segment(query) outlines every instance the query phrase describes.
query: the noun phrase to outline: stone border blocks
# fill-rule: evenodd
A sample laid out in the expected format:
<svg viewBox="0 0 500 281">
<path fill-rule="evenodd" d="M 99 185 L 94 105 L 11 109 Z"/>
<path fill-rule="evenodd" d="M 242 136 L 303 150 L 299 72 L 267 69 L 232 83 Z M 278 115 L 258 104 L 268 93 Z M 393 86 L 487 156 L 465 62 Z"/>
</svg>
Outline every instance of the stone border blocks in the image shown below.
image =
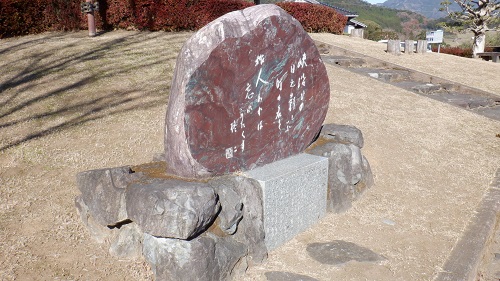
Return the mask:
<svg viewBox="0 0 500 281">
<path fill-rule="evenodd" d="M 447 260 L 443 266 L 441 271 L 433 281 L 470 281 L 479 280 L 478 271 L 483 258 L 490 243 L 500 218 L 500 167 L 497 171 L 488 191 L 483 198 L 478 207 L 475 214 L 462 237 L 456 244 Z"/>
</svg>

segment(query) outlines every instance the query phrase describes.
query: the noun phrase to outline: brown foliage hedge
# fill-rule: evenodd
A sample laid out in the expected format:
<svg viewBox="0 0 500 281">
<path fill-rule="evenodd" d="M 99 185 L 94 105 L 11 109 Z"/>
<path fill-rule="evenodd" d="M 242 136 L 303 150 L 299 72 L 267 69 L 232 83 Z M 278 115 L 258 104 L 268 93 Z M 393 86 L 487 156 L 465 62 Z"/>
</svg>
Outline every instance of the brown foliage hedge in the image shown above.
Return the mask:
<svg viewBox="0 0 500 281">
<path fill-rule="evenodd" d="M 0 38 L 13 36 L 30 34 L 53 30 L 74 30 L 83 27 L 83 18 L 80 12 L 80 1 L 54 0 L 0 0 Z"/>
<path fill-rule="evenodd" d="M 211 21 L 229 12 L 246 8 L 254 4 L 238 0 L 99 0 L 99 11 L 95 13 L 97 28 L 101 30 L 110 30 L 118 28 L 129 28 L 154 31 L 163 30 L 168 31 L 191 30 L 199 29 Z M 63 31 L 83 29 L 87 28 L 86 16 L 81 13 L 80 4 L 85 0 L 0 0 L 0 38 L 38 33 L 48 31 Z"/>
<path fill-rule="evenodd" d="M 97 28 L 101 30 L 110 30 L 120 28 L 125 29 L 130 28 L 134 29 L 155 31 L 162 30 L 169 31 L 196 30 L 217 18 L 229 12 L 246 8 L 253 5 L 253 3 L 237 0 L 99 0 L 100 10 L 95 13 Z M 85 0 L 0 0 L 0 38 L 45 32 L 46 31 L 63 31 L 83 29 L 87 29 L 86 16 L 80 13 L 80 4 Z M 333 9 L 317 5 L 294 3 L 282 3 L 278 5 L 296 18 L 308 32 L 329 32 L 341 34 L 347 18 L 339 14 Z"/>
<path fill-rule="evenodd" d="M 440 50 L 440 53 L 448 54 L 457 56 L 471 58 L 473 57 L 473 53 L 472 48 L 455 47 L 451 47 L 441 46 L 439 52 Z M 433 53 L 438 51 L 438 47 L 436 44 L 432 44 L 432 49 Z"/>
<path fill-rule="evenodd" d="M 340 14 L 332 8 L 320 5 L 304 3 L 281 2 L 276 4 L 282 8 L 299 21 L 307 32 L 328 32 L 336 34 L 342 34 L 348 18 Z"/>
</svg>

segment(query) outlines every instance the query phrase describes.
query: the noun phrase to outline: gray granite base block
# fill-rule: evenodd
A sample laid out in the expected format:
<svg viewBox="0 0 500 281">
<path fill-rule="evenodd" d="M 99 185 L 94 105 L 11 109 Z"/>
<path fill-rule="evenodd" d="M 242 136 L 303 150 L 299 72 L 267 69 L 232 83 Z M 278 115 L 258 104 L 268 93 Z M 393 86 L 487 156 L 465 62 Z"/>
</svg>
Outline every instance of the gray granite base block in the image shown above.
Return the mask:
<svg viewBox="0 0 500 281">
<path fill-rule="evenodd" d="M 248 176 L 258 181 L 262 189 L 263 198 L 265 243 L 268 250 L 272 250 L 289 240 L 318 221 L 318 219 L 325 215 L 326 209 L 328 177 L 328 159 L 323 157 L 306 154 L 300 154 L 258 168 L 247 172 Z"/>
</svg>

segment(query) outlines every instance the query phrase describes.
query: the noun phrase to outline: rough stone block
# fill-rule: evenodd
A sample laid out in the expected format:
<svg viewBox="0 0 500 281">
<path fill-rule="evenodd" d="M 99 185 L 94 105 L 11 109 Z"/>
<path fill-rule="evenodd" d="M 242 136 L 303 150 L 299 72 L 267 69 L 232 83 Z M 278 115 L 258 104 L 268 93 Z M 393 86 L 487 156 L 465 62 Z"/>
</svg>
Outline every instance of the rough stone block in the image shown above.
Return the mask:
<svg viewBox="0 0 500 281">
<path fill-rule="evenodd" d="M 130 259 L 136 259 L 141 257 L 142 253 L 142 247 L 143 233 L 135 223 L 129 223 L 122 226 L 118 229 L 113 229 L 116 233 L 115 237 L 111 241 L 109 250 L 110 254 L 116 257 Z"/>
<path fill-rule="evenodd" d="M 284 243 L 309 227 L 325 214 L 326 210 L 327 183 L 328 177 L 328 160 L 327 158 L 306 154 L 301 154 L 263 166 L 247 172 L 250 177 L 258 181 L 261 185 L 263 196 L 265 243 L 268 250 L 272 250 Z"/>
<path fill-rule="evenodd" d="M 143 234 L 134 223 L 128 223 L 119 227 L 111 228 L 102 225 L 96 222 L 90 213 L 88 207 L 83 200 L 81 196 L 77 196 L 75 200 L 75 204 L 78 212 L 83 223 L 89 232 L 90 236 L 97 242 L 109 246 L 109 251 L 111 255 L 121 258 L 134 259 L 141 257 L 142 245 L 142 238 Z"/>
<path fill-rule="evenodd" d="M 353 144 L 359 147 L 359 148 L 363 148 L 364 144 L 364 139 L 361 130 L 353 126 L 346 125 L 330 124 L 325 124 L 322 128 L 321 133 L 320 131 L 320 136 L 328 140 L 332 140 L 336 142 L 349 144 Z"/>
<path fill-rule="evenodd" d="M 239 224 L 243 217 L 243 204 L 241 199 L 239 195 L 233 188 L 228 187 L 224 186 L 217 187 L 217 194 L 219 195 L 219 199 L 221 203 L 221 211 L 218 216 L 220 220 L 220 227 L 223 232 L 228 235 L 233 235 L 237 230 Z"/>
<path fill-rule="evenodd" d="M 90 235 L 96 242 L 101 243 L 108 243 L 111 237 L 113 237 L 113 230 L 112 230 L 105 226 L 96 222 L 92 216 L 88 207 L 83 200 L 81 196 L 76 196 L 75 202 L 76 208 L 79 214 L 83 224 L 88 230 Z"/>
<path fill-rule="evenodd" d="M 400 40 L 388 40 L 387 45 L 387 53 L 393 54 L 396 55 L 400 55 L 401 53 Z"/>
<path fill-rule="evenodd" d="M 231 234 L 233 239 L 246 245 L 248 254 L 247 261 L 249 265 L 261 263 L 267 256 L 267 249 L 264 240 L 262 193 L 261 186 L 256 180 L 236 175 L 231 175 L 213 179 L 209 183 L 215 190 L 219 197 L 222 207 L 218 217 L 219 222 L 219 226 L 226 235 Z"/>
<path fill-rule="evenodd" d="M 414 41 L 412 40 L 405 40 L 404 53 L 407 54 L 413 54 L 415 48 Z"/>
<path fill-rule="evenodd" d="M 423 85 L 419 85 L 412 87 L 412 90 L 418 93 L 423 94 L 430 94 L 434 92 L 438 91 L 442 89 L 441 85 L 437 84 L 421 84 Z"/>
<path fill-rule="evenodd" d="M 307 246 L 307 252 L 313 259 L 323 264 L 336 265 L 341 265 L 351 261 L 378 263 L 387 259 L 367 248 L 358 245 L 354 243 L 340 240 L 335 240 L 327 243 L 312 243 Z"/>
<path fill-rule="evenodd" d="M 89 213 L 96 222 L 104 226 L 113 226 L 123 221 L 128 219 L 125 207 L 125 189 L 129 183 L 141 177 L 141 174 L 133 173 L 128 166 L 123 167 L 111 168 L 97 170 L 93 170 L 82 172 L 77 175 L 77 183 L 78 187 L 81 192 L 81 198 L 88 208 Z"/>
<path fill-rule="evenodd" d="M 138 224 L 142 231 L 154 236 L 184 239 L 188 239 L 192 238 L 206 230 L 215 218 L 220 208 L 220 204 L 218 198 L 213 189 L 205 183 L 184 181 L 173 179 L 150 179 L 152 180 L 132 183 L 127 189 L 126 194 L 126 208 L 129 219 Z"/>
<path fill-rule="evenodd" d="M 360 148 L 353 144 L 338 143 L 333 141 L 321 142 L 312 146 L 308 153 L 319 156 L 328 157 L 329 161 L 328 178 L 328 197 L 327 210 L 333 212 L 344 212 L 352 206 L 352 202 L 359 198 L 365 190 L 373 185 L 373 176 L 368 162 L 361 152 Z"/>
<path fill-rule="evenodd" d="M 155 275 L 155 280 L 169 280 L 184 281 L 199 280 L 210 281 L 229 280 L 231 273 L 244 257 L 246 246 L 231 239 L 221 238 L 213 236 L 201 236 L 189 241 L 176 239 L 162 238 L 155 237 L 144 233 L 143 255 L 150 265 Z"/>
<path fill-rule="evenodd" d="M 423 54 L 425 54 L 427 51 L 427 47 L 428 43 L 427 40 L 418 40 L 417 42 L 417 46 L 416 53 Z"/>
</svg>

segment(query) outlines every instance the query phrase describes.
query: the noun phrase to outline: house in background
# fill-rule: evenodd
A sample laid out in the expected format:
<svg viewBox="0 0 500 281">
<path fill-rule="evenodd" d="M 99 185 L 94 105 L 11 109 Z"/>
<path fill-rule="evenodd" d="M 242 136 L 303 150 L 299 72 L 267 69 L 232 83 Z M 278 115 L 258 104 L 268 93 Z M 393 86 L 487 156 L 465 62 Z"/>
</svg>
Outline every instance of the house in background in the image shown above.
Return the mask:
<svg viewBox="0 0 500 281">
<path fill-rule="evenodd" d="M 363 33 L 362 30 L 368 26 L 354 19 L 359 16 L 359 15 L 351 11 L 325 3 L 320 2 L 315 0 L 285 0 L 285 2 L 307 3 L 312 4 L 316 4 L 321 5 L 335 9 L 337 12 L 347 17 L 348 19 L 345 27 L 344 28 L 344 32 L 345 34 L 349 34 L 356 33 L 352 30 L 357 30 L 361 31 L 361 32 L 355 32 L 357 33 L 361 33 L 361 38 Z"/>
</svg>

